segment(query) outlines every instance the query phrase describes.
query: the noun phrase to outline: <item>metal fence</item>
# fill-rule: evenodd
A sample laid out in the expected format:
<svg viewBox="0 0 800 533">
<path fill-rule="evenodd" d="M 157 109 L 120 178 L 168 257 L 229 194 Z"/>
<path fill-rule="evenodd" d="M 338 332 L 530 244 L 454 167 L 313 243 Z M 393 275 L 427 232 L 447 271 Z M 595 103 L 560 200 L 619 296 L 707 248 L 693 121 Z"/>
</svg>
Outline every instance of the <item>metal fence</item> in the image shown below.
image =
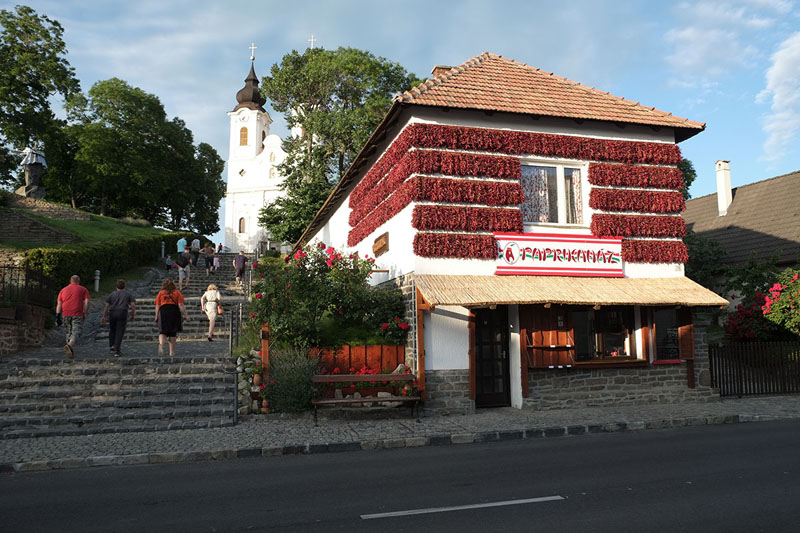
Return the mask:
<svg viewBox="0 0 800 533">
<path fill-rule="evenodd" d="M 0 303 L 6 306 L 25 304 L 48 308 L 53 306 L 56 294 L 56 287 L 52 280 L 48 278 L 41 272 L 16 266 L 0 266 Z"/>
<path fill-rule="evenodd" d="M 712 346 L 709 351 L 713 386 L 719 389 L 721 397 L 784 394 L 800 393 L 800 342 L 756 342 L 754 343 L 732 343 L 716 347 Z"/>
</svg>

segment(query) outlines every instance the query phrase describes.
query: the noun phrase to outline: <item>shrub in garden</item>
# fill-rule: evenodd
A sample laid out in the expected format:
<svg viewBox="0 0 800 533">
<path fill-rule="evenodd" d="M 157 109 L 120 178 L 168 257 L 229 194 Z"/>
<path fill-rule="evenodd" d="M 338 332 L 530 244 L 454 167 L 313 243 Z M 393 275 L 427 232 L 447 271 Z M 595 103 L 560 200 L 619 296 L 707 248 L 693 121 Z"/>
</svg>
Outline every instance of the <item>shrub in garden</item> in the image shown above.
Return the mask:
<svg viewBox="0 0 800 533">
<path fill-rule="evenodd" d="M 795 336 L 800 336 L 800 270 L 789 268 L 779 274 L 778 281 L 773 284 L 765 298 L 761 309 L 764 317 L 772 323 L 783 328 Z"/>
<path fill-rule="evenodd" d="M 289 348 L 270 353 L 269 381 L 261 385 L 261 397 L 269 401 L 270 412 L 298 412 L 310 409 L 314 393 L 311 377 L 319 372 L 319 358 L 308 357 L 308 350 L 301 348 Z"/>
<path fill-rule="evenodd" d="M 255 274 L 250 318 L 260 324 L 268 322 L 272 341 L 282 346 L 308 346 L 325 347 L 322 331 L 323 320 L 333 320 L 337 329 L 344 329 L 355 324 L 366 324 L 388 339 L 392 332 L 381 329 L 381 325 L 403 316 L 402 294 L 396 290 L 378 290 L 369 286 L 368 280 L 374 267 L 374 259 L 360 257 L 356 254 L 345 255 L 321 242 L 305 247 L 283 261 L 266 261 L 253 265 Z"/>
</svg>

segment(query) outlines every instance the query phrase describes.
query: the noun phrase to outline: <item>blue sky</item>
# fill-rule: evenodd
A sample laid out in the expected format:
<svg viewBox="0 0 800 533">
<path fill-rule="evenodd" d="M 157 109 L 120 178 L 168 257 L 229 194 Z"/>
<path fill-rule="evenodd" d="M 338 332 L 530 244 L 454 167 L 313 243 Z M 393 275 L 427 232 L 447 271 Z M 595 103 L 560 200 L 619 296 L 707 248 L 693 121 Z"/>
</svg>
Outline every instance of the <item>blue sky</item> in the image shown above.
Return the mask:
<svg viewBox="0 0 800 533">
<path fill-rule="evenodd" d="M 158 0 L 115 1 L 41 0 L 26 3 L 41 13 L 59 21 L 64 27 L 69 59 L 86 91 L 96 81 L 116 76 L 160 97 L 169 115 L 182 117 L 194 133 L 196 142 L 208 142 L 226 159 L 228 155 L 228 117 L 249 68 L 249 44 L 256 42 L 256 67 L 259 77 L 291 49 L 304 50 L 312 33 L 323 48 L 357 47 L 398 62 L 423 78 L 435 64 L 457 65 L 487 50 L 680 116 L 707 123 L 706 131 L 680 144 L 684 156 L 692 160 L 699 175 L 690 192 L 695 197 L 715 192 L 714 164 L 717 159 L 730 159 L 734 187 L 800 169 L 800 0 L 736 0 L 669 2 L 652 0 L 478 1 L 358 0 L 286 2 L 266 1 Z M 273 134 L 287 135 L 283 117 L 271 111 Z M 0 2 L 0 7 L 12 8 L 14 3 Z"/>
</svg>

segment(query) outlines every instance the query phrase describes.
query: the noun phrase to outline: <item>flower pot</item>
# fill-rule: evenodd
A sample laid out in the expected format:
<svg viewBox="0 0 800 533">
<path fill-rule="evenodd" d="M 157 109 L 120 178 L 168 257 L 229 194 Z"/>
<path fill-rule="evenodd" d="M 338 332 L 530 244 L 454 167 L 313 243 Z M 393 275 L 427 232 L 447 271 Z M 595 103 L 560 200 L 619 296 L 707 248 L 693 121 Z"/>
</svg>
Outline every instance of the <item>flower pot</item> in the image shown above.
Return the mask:
<svg viewBox="0 0 800 533">
<path fill-rule="evenodd" d="M 262 382 L 262 375 L 257 373 L 253 375 L 253 385 L 256 386 L 260 386 Z"/>
</svg>

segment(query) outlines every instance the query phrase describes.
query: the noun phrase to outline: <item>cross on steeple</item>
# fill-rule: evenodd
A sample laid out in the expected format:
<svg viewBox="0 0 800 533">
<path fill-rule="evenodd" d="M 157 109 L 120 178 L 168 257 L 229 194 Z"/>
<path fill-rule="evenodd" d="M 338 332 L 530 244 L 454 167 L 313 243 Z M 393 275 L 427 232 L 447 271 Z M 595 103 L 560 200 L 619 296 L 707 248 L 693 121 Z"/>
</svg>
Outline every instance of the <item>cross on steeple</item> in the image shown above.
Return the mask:
<svg viewBox="0 0 800 533">
<path fill-rule="evenodd" d="M 251 61 L 254 61 L 254 51 L 257 47 L 255 46 L 253 42 L 251 42 L 251 46 L 249 48 L 251 52 L 251 58 L 250 56 Z"/>
<path fill-rule="evenodd" d="M 310 38 L 306 41 L 310 42 L 310 48 L 313 49 L 314 49 L 314 44 L 316 41 L 313 34 L 312 34 Z"/>
</svg>

